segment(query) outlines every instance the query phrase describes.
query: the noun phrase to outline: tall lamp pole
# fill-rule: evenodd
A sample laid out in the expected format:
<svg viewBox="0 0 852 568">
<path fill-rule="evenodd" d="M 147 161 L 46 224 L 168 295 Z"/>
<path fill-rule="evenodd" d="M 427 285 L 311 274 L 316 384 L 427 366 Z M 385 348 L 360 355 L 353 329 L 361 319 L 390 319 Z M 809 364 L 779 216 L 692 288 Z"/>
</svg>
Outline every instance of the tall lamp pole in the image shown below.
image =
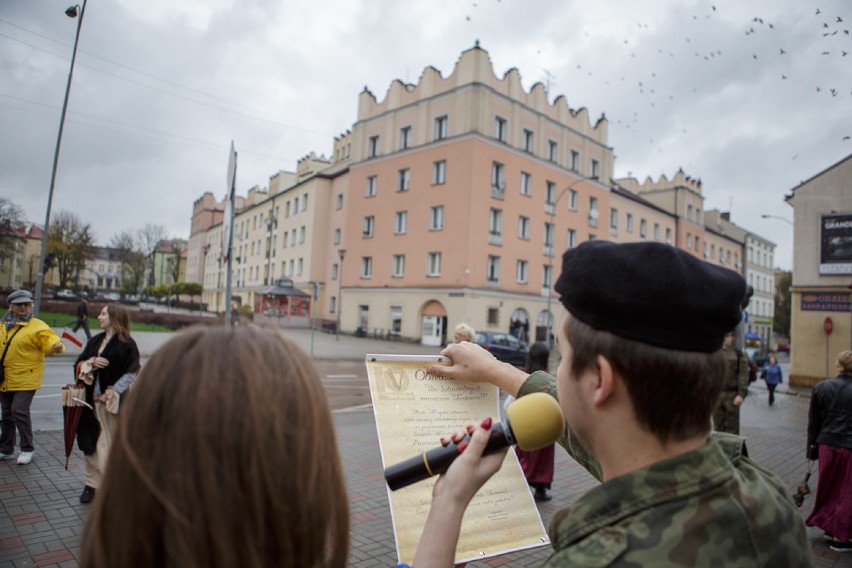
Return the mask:
<svg viewBox="0 0 852 568">
<path fill-rule="evenodd" d="M 74 5 L 68 8 L 65 12 L 68 17 L 73 18 L 79 16 L 71 62 L 61 115 L 54 157 L 42 239 L 39 266 L 36 281 L 34 304 L 34 313 L 38 315 L 43 287 L 50 218 L 59 156 L 62 136 L 72 80 L 78 42 L 87 0 L 83 0 L 82 6 Z"/>
<path fill-rule="evenodd" d="M 547 315 L 548 319 L 547 326 L 547 336 L 546 340 L 548 345 L 551 350 L 553 349 L 553 335 L 552 331 L 553 327 L 553 316 L 551 312 L 551 308 L 553 284 L 553 253 L 555 237 L 555 218 L 556 207 L 561 198 L 570 190 L 578 184 L 585 181 L 590 181 L 590 178 L 581 177 L 575 180 L 562 190 L 557 197 L 552 203 L 547 203 L 548 207 L 547 212 L 550 218 L 550 225 L 552 233 L 548 250 L 548 272 L 549 282 L 547 282 Z"/>
<path fill-rule="evenodd" d="M 769 218 L 779 220 L 784 222 L 792 226 L 794 225 L 792 221 L 784 217 L 775 215 L 767 214 L 761 214 L 762 219 L 763 218 Z"/>
<path fill-rule="evenodd" d="M 344 258 L 346 253 L 346 249 L 339 249 L 338 252 L 340 260 L 340 268 L 338 272 L 338 288 L 337 311 L 336 336 L 336 340 L 339 341 L 340 335 L 341 316 L 342 306 L 342 287 L 343 265 Z"/>
</svg>

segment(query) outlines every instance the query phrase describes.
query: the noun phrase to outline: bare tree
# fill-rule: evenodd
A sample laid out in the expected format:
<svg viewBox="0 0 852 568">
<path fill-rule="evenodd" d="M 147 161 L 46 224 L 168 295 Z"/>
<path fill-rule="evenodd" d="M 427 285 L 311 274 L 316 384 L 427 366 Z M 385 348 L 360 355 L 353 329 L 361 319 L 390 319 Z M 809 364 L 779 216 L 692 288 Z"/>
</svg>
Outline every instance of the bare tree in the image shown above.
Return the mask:
<svg viewBox="0 0 852 568">
<path fill-rule="evenodd" d="M 155 253 L 160 242 L 166 238 L 166 229 L 161 225 L 148 223 L 144 228 L 139 230 L 137 234 L 138 249 L 144 256 L 146 263 L 146 269 L 148 277 L 148 285 L 154 284 L 154 273 L 153 266 Z"/>
<path fill-rule="evenodd" d="M 92 248 L 94 244 L 94 238 L 90 224 L 84 224 L 78 215 L 68 211 L 61 211 L 56 214 L 51 222 L 48 238 L 48 262 L 49 266 L 58 270 L 60 287 L 66 287 L 70 281 L 79 284 L 79 278 L 83 271 L 87 260 L 92 259 Z"/>
<path fill-rule="evenodd" d="M 14 255 L 20 240 L 15 235 L 15 231 L 20 227 L 23 222 L 23 215 L 21 209 L 14 203 L 6 198 L 0 197 L 0 258 L 8 258 Z"/>
</svg>

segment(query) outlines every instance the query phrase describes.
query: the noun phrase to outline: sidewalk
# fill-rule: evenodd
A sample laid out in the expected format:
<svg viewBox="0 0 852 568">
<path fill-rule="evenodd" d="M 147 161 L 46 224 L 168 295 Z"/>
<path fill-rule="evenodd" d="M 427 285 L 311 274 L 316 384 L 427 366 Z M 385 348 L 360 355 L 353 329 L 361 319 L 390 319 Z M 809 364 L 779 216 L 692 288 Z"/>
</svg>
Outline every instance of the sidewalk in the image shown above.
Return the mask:
<svg viewBox="0 0 852 568">
<path fill-rule="evenodd" d="M 64 451 L 61 431 L 36 432 L 36 455 L 29 466 L 17 466 L 13 460 L 0 461 L 0 568 L 43 566 L 77 566 L 79 541 L 89 508 L 77 502 L 83 483 L 82 457 L 75 447 L 68 471 L 64 470 Z M 349 565 L 354 568 L 394 567 L 397 561 L 386 489 L 372 408 L 359 408 L 334 412 L 335 427 L 348 487 L 352 534 Z M 804 456 L 807 415 L 809 399 L 795 389 L 779 389 L 776 404 L 769 408 L 765 385 L 759 380 L 750 386 L 750 395 L 743 404 L 742 425 L 751 456 L 780 477 L 793 493 L 807 468 Z M 321 359 L 363 360 L 365 353 L 437 353 L 440 349 L 405 343 L 341 336 L 339 343 L 333 334 L 316 333 L 314 340 L 315 357 Z M 545 524 L 558 509 L 570 505 L 597 482 L 561 450 L 557 449 L 552 501 L 538 505 Z M 819 568 L 852 568 L 852 555 L 830 551 L 822 537 L 822 531 L 810 528 L 808 534 L 815 565 Z M 508 566 L 537 567 L 550 555 L 550 548 L 546 547 L 468 564 L 470 568 Z M 148 355 L 173 334 L 134 333 L 143 354 Z M 310 353 L 310 332 L 287 330 L 285 334 Z M 813 505 L 813 493 L 806 498 L 802 513 L 806 517 Z M 809 485 L 815 491 L 818 477 L 815 471 Z"/>
</svg>

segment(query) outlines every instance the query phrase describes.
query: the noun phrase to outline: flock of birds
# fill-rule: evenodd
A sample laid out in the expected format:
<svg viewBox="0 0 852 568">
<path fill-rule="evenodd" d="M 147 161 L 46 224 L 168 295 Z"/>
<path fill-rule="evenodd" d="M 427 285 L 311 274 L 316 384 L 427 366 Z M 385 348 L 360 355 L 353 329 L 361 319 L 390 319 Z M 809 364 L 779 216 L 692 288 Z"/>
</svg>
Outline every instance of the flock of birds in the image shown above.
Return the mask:
<svg viewBox="0 0 852 568">
<path fill-rule="evenodd" d="M 624 39 L 625 53 L 631 60 L 625 71 L 613 75 L 610 69 L 575 62 L 571 78 L 602 82 L 604 86 L 620 85 L 629 89 L 632 83 L 635 89 L 634 107 L 623 115 L 610 120 L 626 130 L 637 132 L 641 128 L 642 106 L 664 110 L 677 96 L 672 86 L 679 81 L 665 81 L 667 66 L 680 65 L 684 56 L 710 63 L 726 61 L 735 74 L 749 73 L 757 74 L 761 71 L 746 66 L 746 61 L 756 64 L 767 64 L 778 70 L 780 83 L 791 86 L 805 78 L 797 76 L 803 66 L 813 69 L 836 58 L 847 58 L 852 50 L 852 35 L 843 15 L 827 14 L 818 8 L 815 9 L 812 37 L 801 37 L 797 40 L 810 39 L 811 53 L 804 53 L 812 60 L 805 65 L 792 59 L 793 55 L 803 57 L 784 43 L 786 38 L 783 27 L 758 15 L 743 23 L 743 33 L 750 38 L 747 44 L 729 45 L 724 49 L 709 46 L 718 39 L 700 21 L 709 20 L 718 15 L 716 5 L 709 4 L 705 13 L 691 15 L 698 28 L 683 25 L 685 49 L 670 45 L 649 47 L 649 42 L 640 35 L 633 39 Z M 852 96 L 851 85 L 842 85 L 852 74 L 826 73 L 818 84 L 812 85 L 816 96 L 834 98 Z M 648 22 L 637 22 L 639 34 L 651 29 Z M 546 71 L 548 92 L 553 82 L 553 75 Z M 635 75 L 638 70 L 657 68 L 640 76 Z M 650 59 L 650 54 L 666 58 L 664 62 Z M 694 81 L 692 91 L 698 94 L 700 86 Z M 844 135 L 841 142 L 852 141 L 852 136 Z M 717 70 L 708 72 L 709 76 L 718 77 Z M 584 31 L 585 37 L 591 37 L 589 31 Z M 651 137 L 647 143 L 654 144 L 655 140 Z M 824 100 L 818 104 L 830 104 Z M 688 128 L 682 128 L 684 134 Z"/>
</svg>

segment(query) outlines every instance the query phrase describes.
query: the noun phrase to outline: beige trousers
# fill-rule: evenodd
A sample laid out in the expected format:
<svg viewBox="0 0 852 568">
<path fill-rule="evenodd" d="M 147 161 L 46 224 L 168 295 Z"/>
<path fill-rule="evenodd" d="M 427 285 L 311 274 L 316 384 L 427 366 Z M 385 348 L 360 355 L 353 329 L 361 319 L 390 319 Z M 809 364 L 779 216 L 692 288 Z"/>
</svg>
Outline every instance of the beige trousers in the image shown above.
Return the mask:
<svg viewBox="0 0 852 568">
<path fill-rule="evenodd" d="M 102 477 L 105 472 L 107 458 L 114 434 L 116 430 L 118 415 L 107 412 L 105 404 L 97 401 L 94 405 L 95 415 L 100 424 L 101 429 L 94 454 L 84 456 L 85 470 L 85 484 L 96 489 L 100 486 Z"/>
</svg>

